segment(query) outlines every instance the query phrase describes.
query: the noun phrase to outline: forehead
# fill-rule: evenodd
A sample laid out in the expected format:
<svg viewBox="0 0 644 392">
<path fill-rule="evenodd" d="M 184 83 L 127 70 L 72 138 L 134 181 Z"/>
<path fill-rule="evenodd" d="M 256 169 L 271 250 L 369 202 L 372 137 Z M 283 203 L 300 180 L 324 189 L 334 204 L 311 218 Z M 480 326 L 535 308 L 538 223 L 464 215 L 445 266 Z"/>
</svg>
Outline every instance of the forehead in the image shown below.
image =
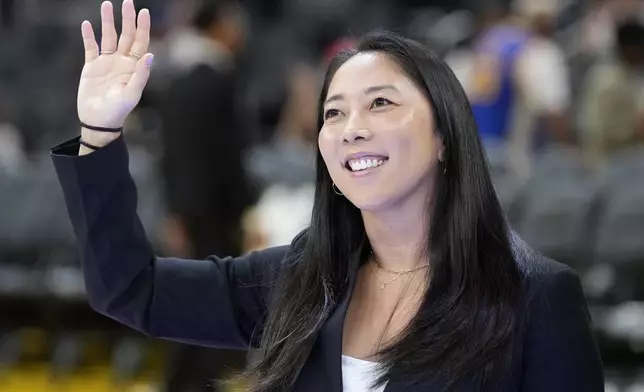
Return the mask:
<svg viewBox="0 0 644 392">
<path fill-rule="evenodd" d="M 335 74 L 329 86 L 328 95 L 350 93 L 356 91 L 362 91 L 369 87 L 379 85 L 393 85 L 400 88 L 409 87 L 413 87 L 412 83 L 399 67 L 397 63 L 384 54 L 375 52 L 366 52 L 355 55 L 342 65 Z"/>
</svg>

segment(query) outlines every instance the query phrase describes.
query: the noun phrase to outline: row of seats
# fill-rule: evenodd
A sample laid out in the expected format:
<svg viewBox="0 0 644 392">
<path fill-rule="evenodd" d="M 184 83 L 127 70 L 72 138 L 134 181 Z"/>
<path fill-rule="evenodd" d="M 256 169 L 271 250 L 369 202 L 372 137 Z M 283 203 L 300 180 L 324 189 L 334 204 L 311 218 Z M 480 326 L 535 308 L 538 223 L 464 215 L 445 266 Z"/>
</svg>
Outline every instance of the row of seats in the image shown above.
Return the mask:
<svg viewBox="0 0 644 392">
<path fill-rule="evenodd" d="M 616 265 L 626 273 L 642 276 L 644 267 L 644 153 L 637 151 L 615 160 L 603 176 L 592 175 L 585 171 L 574 151 L 566 150 L 551 150 L 540 157 L 533 177 L 521 183 L 513 177 L 505 162 L 494 152 L 489 153 L 494 181 L 502 204 L 514 229 L 530 244 L 550 257 L 569 264 L 583 274 L 598 263 Z M 64 287 L 55 287 L 58 281 L 74 282 L 68 275 L 66 267 L 75 268 L 77 259 L 74 234 L 71 227 L 60 188 L 50 160 L 46 158 L 13 174 L 0 173 L 0 265 L 19 267 L 28 266 L 32 272 L 39 271 L 46 284 L 36 286 L 56 291 L 65 291 Z M 153 244 L 160 248 L 161 228 L 164 215 L 163 199 L 155 159 L 143 149 L 131 148 L 130 168 L 139 190 L 139 214 Z M 9 268 L 0 280 L 0 293 L 12 286 L 29 287 L 19 283 Z M 634 295 L 643 296 L 642 290 L 620 281 L 623 291 L 621 300 L 629 299 Z"/>
<path fill-rule="evenodd" d="M 636 269 L 644 267 L 644 150 L 629 151 L 613 159 L 600 174 L 587 172 L 577 151 L 568 149 L 553 149 L 543 153 L 537 161 L 533 176 L 525 182 L 517 181 L 503 160 L 491 158 L 493 176 L 501 202 L 512 225 L 527 242 L 548 256 L 571 265 L 580 272 L 584 272 L 594 265 L 608 263 Z"/>
</svg>

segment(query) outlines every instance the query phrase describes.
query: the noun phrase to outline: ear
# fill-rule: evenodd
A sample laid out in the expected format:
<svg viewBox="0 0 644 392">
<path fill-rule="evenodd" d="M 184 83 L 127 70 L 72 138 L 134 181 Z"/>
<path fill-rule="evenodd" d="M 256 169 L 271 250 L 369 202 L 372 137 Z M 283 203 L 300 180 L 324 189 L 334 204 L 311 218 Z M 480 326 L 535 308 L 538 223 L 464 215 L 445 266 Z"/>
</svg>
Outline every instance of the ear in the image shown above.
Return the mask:
<svg viewBox="0 0 644 392">
<path fill-rule="evenodd" d="M 439 162 L 444 163 L 445 161 L 445 146 L 443 138 L 441 134 L 437 132 L 436 138 L 436 142 L 437 146 L 438 154 L 437 154 Z"/>
</svg>

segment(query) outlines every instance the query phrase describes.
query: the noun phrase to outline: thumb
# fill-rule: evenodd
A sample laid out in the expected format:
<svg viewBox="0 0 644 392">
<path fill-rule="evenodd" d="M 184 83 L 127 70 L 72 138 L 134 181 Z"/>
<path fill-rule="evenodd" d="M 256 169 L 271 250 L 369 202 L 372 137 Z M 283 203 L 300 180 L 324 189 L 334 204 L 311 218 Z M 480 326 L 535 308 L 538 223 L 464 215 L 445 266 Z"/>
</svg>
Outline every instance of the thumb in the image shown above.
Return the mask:
<svg viewBox="0 0 644 392">
<path fill-rule="evenodd" d="M 149 53 L 144 55 L 141 59 L 139 59 L 135 67 L 135 71 L 127 84 L 126 88 L 131 96 L 140 96 L 142 92 L 145 87 L 150 75 L 150 68 L 155 55 Z"/>
</svg>

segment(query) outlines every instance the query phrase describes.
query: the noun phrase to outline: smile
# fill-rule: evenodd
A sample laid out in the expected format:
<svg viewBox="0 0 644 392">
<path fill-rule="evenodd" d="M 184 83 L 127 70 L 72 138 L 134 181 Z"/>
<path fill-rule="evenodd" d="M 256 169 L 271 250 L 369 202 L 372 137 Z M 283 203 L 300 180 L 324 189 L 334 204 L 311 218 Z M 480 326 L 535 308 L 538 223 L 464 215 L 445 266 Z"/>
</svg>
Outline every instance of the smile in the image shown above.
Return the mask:
<svg viewBox="0 0 644 392">
<path fill-rule="evenodd" d="M 382 157 L 360 157 L 362 158 L 351 159 L 346 162 L 345 167 L 348 170 L 354 173 L 365 172 L 373 171 L 383 165 L 388 161 L 388 158 Z"/>
</svg>

